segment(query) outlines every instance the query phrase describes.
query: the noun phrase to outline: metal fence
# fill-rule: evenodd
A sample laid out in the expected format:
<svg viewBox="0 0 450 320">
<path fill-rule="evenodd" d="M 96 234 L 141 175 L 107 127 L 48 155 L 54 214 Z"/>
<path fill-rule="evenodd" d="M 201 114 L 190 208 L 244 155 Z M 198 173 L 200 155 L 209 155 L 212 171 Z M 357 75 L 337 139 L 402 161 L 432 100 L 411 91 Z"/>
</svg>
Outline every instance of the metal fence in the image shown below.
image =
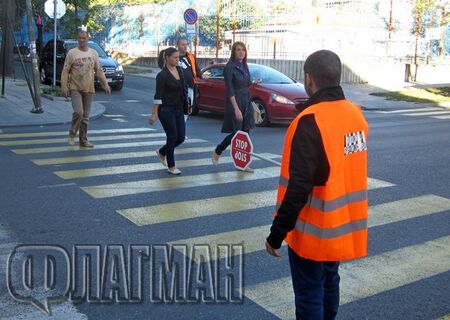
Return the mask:
<svg viewBox="0 0 450 320">
<path fill-rule="evenodd" d="M 124 6 L 105 7 L 96 18 L 103 29 L 94 33 L 94 38 L 112 50 L 123 51 L 134 57 L 154 55 L 163 46 L 173 45 L 180 36 L 190 36 L 186 32 L 186 25 L 183 20 L 183 12 L 188 8 L 194 8 L 198 11 L 197 36 L 189 39 L 193 50 L 200 56 L 227 57 L 232 42 L 239 40 L 247 44 L 254 58 L 289 59 L 302 59 L 313 51 L 324 48 L 330 49 L 347 56 L 366 56 L 381 57 L 390 56 L 398 58 L 414 53 L 415 38 L 411 32 L 412 24 L 412 2 L 408 0 L 365 0 L 327 1 L 321 0 L 307 1 L 285 0 L 178 0 L 163 4 L 152 4 L 128 7 Z M 431 41 L 422 38 L 419 44 L 419 54 L 427 56 Z M 446 37 L 450 39 L 450 27 Z M 450 46 L 446 50 L 450 55 Z"/>
</svg>

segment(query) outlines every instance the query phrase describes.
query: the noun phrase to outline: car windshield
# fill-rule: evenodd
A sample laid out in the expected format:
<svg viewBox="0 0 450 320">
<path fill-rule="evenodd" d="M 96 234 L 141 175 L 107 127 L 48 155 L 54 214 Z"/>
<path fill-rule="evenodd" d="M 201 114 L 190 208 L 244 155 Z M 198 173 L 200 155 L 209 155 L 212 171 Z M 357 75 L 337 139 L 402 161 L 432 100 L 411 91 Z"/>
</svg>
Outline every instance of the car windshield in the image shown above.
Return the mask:
<svg viewBox="0 0 450 320">
<path fill-rule="evenodd" d="M 96 43 L 90 43 L 92 42 L 88 43 L 88 46 L 93 49 L 97 52 L 100 58 L 107 58 L 107 55 L 105 51 Z"/>
<path fill-rule="evenodd" d="M 97 43 L 89 42 L 88 45 L 90 48 L 95 50 L 98 54 L 100 58 L 107 58 L 107 54 L 106 53 Z M 67 50 L 69 50 L 77 46 L 77 43 L 70 42 L 65 44 Z"/>
<path fill-rule="evenodd" d="M 258 80 L 262 83 L 269 84 L 291 84 L 295 82 L 287 76 L 280 72 L 276 70 L 266 66 L 249 64 L 249 69 L 251 76 L 252 80 Z"/>
</svg>

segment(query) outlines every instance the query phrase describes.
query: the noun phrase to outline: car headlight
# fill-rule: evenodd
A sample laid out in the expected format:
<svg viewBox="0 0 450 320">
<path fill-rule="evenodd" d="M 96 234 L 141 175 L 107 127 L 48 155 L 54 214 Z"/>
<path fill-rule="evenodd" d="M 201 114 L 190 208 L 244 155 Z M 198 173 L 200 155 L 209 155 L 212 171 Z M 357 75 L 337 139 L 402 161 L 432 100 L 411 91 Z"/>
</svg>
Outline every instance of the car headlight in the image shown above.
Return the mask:
<svg viewBox="0 0 450 320">
<path fill-rule="evenodd" d="M 122 65 L 120 65 L 116 67 L 115 71 L 118 72 L 123 72 L 123 68 Z"/>
<path fill-rule="evenodd" d="M 275 94 L 272 94 L 272 99 L 277 102 L 283 104 L 295 104 L 294 102 L 287 98 L 283 96 Z"/>
</svg>

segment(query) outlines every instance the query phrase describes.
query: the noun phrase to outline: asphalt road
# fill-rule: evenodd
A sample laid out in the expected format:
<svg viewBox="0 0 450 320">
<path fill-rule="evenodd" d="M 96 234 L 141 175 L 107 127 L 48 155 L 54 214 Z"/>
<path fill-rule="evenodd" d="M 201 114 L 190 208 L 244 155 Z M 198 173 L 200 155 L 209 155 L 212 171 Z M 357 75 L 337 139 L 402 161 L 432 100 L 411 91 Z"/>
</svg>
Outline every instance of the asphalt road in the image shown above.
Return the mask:
<svg viewBox="0 0 450 320">
<path fill-rule="evenodd" d="M 210 156 L 214 146 L 225 136 L 220 133 L 221 116 L 203 112 L 187 120 L 187 141 L 179 148 L 176 158 L 183 173 L 180 177 L 169 176 L 153 153 L 164 140 L 160 123 L 151 128 L 146 124 L 154 93 L 154 80 L 137 76 L 128 76 L 123 90 L 108 96 L 99 91 L 94 99 L 105 104 L 107 111 L 103 117 L 90 123 L 90 139 L 96 146 L 92 151 L 66 147 L 67 126 L 12 128 L 0 133 L 1 198 L 0 231 L 2 262 L 17 244 L 60 245 L 70 254 L 74 245 L 101 245 L 100 261 L 109 261 L 101 267 L 103 303 L 96 302 L 95 290 L 91 292 L 93 302 L 76 304 L 49 302 L 56 319 L 288 319 L 293 317 L 293 300 L 286 248 L 282 249 L 283 257 L 277 260 L 263 251 L 264 239 L 272 219 L 274 190 L 277 186 L 278 167 L 261 160 L 254 162 L 255 174 L 237 173 L 225 155 L 218 166 L 210 165 Z M 386 113 L 367 111 L 366 116 L 370 125 L 369 148 L 369 201 L 370 207 L 369 258 L 341 264 L 341 304 L 338 319 L 436 319 L 450 314 L 450 169 L 450 120 L 437 118 L 431 113 L 398 112 Z M 188 303 L 182 289 L 178 294 L 181 303 L 163 303 L 159 291 L 159 271 L 164 270 L 157 257 L 162 251 L 180 263 L 180 270 L 190 270 L 186 276 L 194 289 Z M 182 251 L 166 252 L 154 244 L 209 244 L 212 255 L 220 245 L 238 244 L 231 249 L 243 249 L 244 254 L 230 258 L 222 254 L 219 263 L 183 264 Z M 279 159 L 286 126 L 281 124 L 257 129 L 251 132 L 255 152 Z M 48 318 L 30 304 L 18 303 L 11 298 L 6 288 L 6 275 L 1 274 L 0 319 Z M 147 246 L 151 246 L 150 259 L 143 262 L 142 302 L 137 300 L 137 268 L 121 261 L 120 246 L 126 250 L 129 245 L 142 245 L 141 252 L 145 257 Z M 191 257 L 196 261 L 215 261 L 204 246 L 197 246 Z M 236 292 L 226 295 L 225 282 L 238 287 L 242 276 L 243 298 Z M 13 268 L 13 285 L 18 285 L 21 272 Z M 120 271 L 130 268 L 135 271 L 133 280 Z M 175 283 L 178 290 L 185 282 L 180 272 Z M 108 303 L 116 291 L 116 299 L 123 303 Z M 42 268 L 35 262 L 37 278 Z M 46 296 L 45 292 L 33 291 L 33 295 Z M 172 298 L 169 285 L 166 298 Z M 127 297 L 124 287 L 132 288 Z M 94 275 L 93 286 L 99 283 Z M 213 282 L 215 274 L 220 282 Z M 134 296 L 138 302 L 129 302 Z"/>
</svg>

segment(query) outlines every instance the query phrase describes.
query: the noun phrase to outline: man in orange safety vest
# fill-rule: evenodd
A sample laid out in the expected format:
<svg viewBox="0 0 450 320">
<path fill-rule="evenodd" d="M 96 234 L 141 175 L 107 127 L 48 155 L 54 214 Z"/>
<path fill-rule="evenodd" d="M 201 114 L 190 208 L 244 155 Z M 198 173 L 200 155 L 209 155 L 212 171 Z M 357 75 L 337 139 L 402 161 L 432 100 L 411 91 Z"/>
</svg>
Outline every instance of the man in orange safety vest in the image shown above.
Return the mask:
<svg viewBox="0 0 450 320">
<path fill-rule="evenodd" d="M 295 296 L 296 315 L 297 319 L 335 319 L 339 305 L 339 275 L 338 270 L 340 261 L 359 258 L 367 255 L 367 225 L 368 211 L 367 188 L 367 147 L 368 125 L 359 107 L 346 100 L 340 84 L 341 70 L 341 61 L 335 53 L 327 50 L 320 50 L 310 55 L 304 63 L 305 87 L 309 97 L 304 110 L 293 120 L 287 131 L 283 152 L 275 215 L 269 235 L 266 240 L 266 250 L 273 256 L 282 256 L 278 250 L 284 239 L 287 243 L 291 273 Z"/>
</svg>

